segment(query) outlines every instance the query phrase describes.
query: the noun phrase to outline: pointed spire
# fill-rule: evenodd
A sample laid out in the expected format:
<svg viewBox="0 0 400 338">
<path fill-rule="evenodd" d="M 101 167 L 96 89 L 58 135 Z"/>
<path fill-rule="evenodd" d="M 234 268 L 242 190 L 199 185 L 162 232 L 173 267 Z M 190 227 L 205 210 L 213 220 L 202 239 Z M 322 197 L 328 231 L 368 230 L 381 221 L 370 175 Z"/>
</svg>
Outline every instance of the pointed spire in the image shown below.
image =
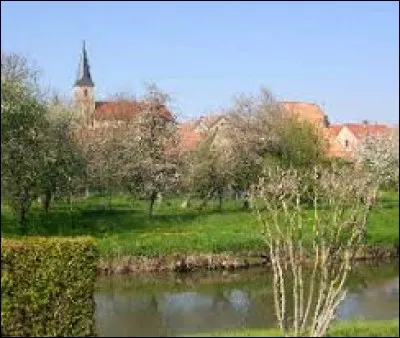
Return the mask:
<svg viewBox="0 0 400 338">
<path fill-rule="evenodd" d="M 82 53 L 79 67 L 77 79 L 75 83 L 75 86 L 85 86 L 94 87 L 94 84 L 91 77 L 90 71 L 85 44 L 85 41 L 83 41 Z"/>
</svg>

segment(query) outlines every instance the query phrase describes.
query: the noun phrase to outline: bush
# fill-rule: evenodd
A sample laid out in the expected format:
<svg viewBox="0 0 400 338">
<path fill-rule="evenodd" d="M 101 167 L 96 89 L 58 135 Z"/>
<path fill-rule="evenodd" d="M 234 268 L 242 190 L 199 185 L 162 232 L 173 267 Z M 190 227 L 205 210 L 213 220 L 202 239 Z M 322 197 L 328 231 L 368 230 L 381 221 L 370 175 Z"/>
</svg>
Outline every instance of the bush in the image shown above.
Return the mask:
<svg viewBox="0 0 400 338">
<path fill-rule="evenodd" d="M 96 271 L 97 251 L 92 240 L 88 238 L 26 238 L 21 240 L 1 239 L 1 297 L 1 334 L 7 336 L 95 336 L 94 314 L 95 310 L 94 293 L 94 285 L 96 277 Z"/>
</svg>

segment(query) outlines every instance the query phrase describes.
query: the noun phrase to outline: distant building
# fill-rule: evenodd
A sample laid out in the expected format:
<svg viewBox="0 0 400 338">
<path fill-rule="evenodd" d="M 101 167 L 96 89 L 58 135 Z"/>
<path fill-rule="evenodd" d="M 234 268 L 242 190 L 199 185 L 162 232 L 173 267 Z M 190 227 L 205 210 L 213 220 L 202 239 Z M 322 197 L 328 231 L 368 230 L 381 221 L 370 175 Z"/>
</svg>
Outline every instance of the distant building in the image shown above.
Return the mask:
<svg viewBox="0 0 400 338">
<path fill-rule="evenodd" d="M 331 125 L 324 130 L 324 133 L 328 143 L 327 155 L 331 157 L 336 157 L 345 158 L 350 160 L 352 159 L 357 148 L 368 136 L 379 136 L 387 134 L 391 129 L 388 125 L 380 124 L 372 124 L 362 123 L 360 124 L 339 124 Z"/>
<path fill-rule="evenodd" d="M 279 104 L 283 110 L 284 113 L 288 114 L 288 116 L 295 117 L 303 121 L 307 121 L 311 123 L 315 126 L 319 128 L 327 128 L 327 117 L 323 111 L 320 106 L 315 103 L 301 102 L 294 102 L 280 101 Z"/>
<path fill-rule="evenodd" d="M 134 118 L 142 111 L 146 108 L 144 102 L 136 101 L 118 100 L 120 101 L 95 101 L 95 85 L 92 79 L 85 43 L 83 43 L 80 63 L 76 81 L 74 82 L 73 93 L 74 104 L 78 113 L 86 122 L 89 127 L 95 127 L 101 124 L 106 124 L 123 122 Z M 164 106 L 160 106 L 159 109 L 160 115 L 172 121 L 173 117 L 170 111 Z"/>
<path fill-rule="evenodd" d="M 281 107 L 283 113 L 301 120 L 310 122 L 320 130 L 328 145 L 326 154 L 331 157 L 337 157 L 351 159 L 357 146 L 369 135 L 379 135 L 389 131 L 391 127 L 381 124 L 369 124 L 365 121 L 361 124 L 339 124 L 329 125 L 327 116 L 318 104 L 313 103 L 283 101 L 278 103 Z M 95 101 L 95 85 L 92 79 L 85 43 L 83 43 L 80 63 L 76 81 L 73 88 L 73 97 L 76 110 L 89 127 L 96 128 L 98 125 L 118 124 L 136 117 L 142 111 L 146 108 L 144 102 L 123 100 L 113 101 Z M 182 150 L 191 151 L 195 149 L 208 133 L 218 132 L 215 142 L 223 143 L 223 130 L 230 127 L 228 116 L 220 115 L 213 116 L 202 116 L 198 120 L 188 121 L 178 124 L 178 131 L 181 137 Z M 166 106 L 159 106 L 159 114 L 169 120 L 173 121 L 173 116 Z"/>
</svg>

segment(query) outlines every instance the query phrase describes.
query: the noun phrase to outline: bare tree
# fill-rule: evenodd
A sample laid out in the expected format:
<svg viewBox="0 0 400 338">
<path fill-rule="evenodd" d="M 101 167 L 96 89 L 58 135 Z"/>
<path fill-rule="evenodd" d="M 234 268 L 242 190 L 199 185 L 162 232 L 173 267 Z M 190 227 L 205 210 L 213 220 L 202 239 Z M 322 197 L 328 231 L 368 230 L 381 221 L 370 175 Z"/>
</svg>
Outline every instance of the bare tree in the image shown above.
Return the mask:
<svg viewBox="0 0 400 338">
<path fill-rule="evenodd" d="M 285 336 L 324 336 L 339 304 L 344 298 L 346 294 L 345 284 L 356 252 L 362 243 L 366 230 L 366 221 L 369 209 L 371 195 L 377 189 L 370 176 L 360 171 L 353 172 L 352 168 L 313 169 L 307 174 L 300 175 L 296 169 L 281 170 L 278 166 L 277 170 L 270 170 L 261 177 L 258 184 L 252 187 L 252 197 L 257 217 L 262 224 L 274 276 L 274 298 L 275 310 L 279 326 Z M 308 190 L 307 182 L 311 182 L 313 190 L 313 207 L 310 211 L 301 201 L 302 194 Z"/>
</svg>

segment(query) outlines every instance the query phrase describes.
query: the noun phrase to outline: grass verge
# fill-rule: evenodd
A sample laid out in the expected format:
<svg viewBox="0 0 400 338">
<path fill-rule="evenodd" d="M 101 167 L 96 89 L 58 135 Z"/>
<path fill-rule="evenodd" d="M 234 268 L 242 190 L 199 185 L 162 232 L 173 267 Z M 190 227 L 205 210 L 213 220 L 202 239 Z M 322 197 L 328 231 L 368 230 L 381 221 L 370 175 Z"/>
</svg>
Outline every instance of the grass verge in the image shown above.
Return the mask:
<svg viewBox="0 0 400 338">
<path fill-rule="evenodd" d="M 335 324 L 328 330 L 327 335 L 329 337 L 399 337 L 399 320 L 389 320 L 387 321 L 367 321 L 343 322 Z M 208 333 L 185 336 L 186 337 L 195 337 L 200 336 L 205 337 L 209 336 L 216 337 L 277 337 L 282 336 L 278 329 L 243 329 L 245 330 L 240 330 L 220 332 Z"/>
<path fill-rule="evenodd" d="M 210 205 L 207 209 L 200 212 L 195 208 L 196 200 L 192 208 L 186 209 L 181 208 L 182 199 L 164 198 L 163 202 L 156 208 L 154 217 L 149 219 L 147 211 L 148 201 L 133 201 L 125 196 L 114 196 L 110 207 L 107 198 L 93 197 L 73 201 L 72 211 L 69 204 L 60 201 L 54 204 L 48 214 L 44 213 L 38 204 L 34 205 L 29 216 L 28 235 L 43 236 L 84 236 L 89 235 L 95 237 L 100 256 L 106 258 L 128 256 L 153 256 L 173 254 L 220 253 L 224 252 L 233 253 L 264 250 L 265 246 L 259 225 L 252 214 L 241 209 L 241 203 L 231 200 L 224 202 L 223 211 L 216 210 L 216 205 Z M 397 193 L 384 193 L 379 204 L 371 212 L 368 222 L 367 243 L 379 246 L 388 246 L 399 245 L 399 210 Z M 7 206 L 2 205 L 1 217 L 2 223 L 2 237 L 18 237 L 16 220 Z"/>
</svg>

